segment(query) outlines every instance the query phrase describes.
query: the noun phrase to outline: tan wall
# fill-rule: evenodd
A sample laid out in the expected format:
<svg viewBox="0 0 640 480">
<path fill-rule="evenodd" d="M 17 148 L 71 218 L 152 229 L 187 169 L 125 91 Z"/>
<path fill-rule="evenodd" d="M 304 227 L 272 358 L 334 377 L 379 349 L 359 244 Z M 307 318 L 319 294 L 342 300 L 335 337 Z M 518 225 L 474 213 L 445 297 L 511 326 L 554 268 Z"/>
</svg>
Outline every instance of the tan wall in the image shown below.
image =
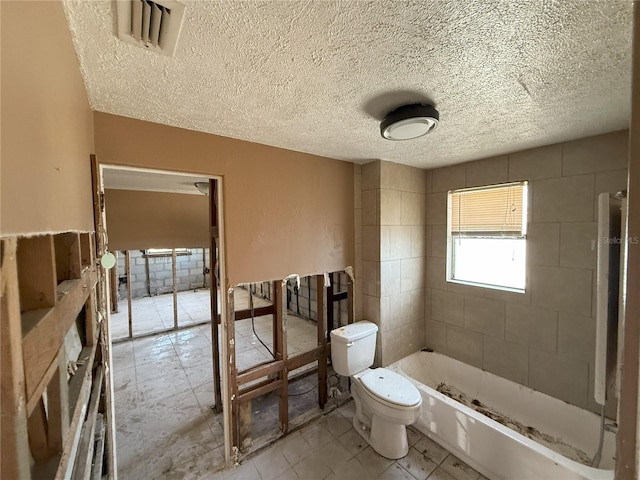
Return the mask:
<svg viewBox="0 0 640 480">
<path fill-rule="evenodd" d="M 354 237 L 353 164 L 253 143 L 96 112 L 94 117 L 96 149 L 99 161 L 105 164 L 124 165 L 223 176 L 224 187 L 227 273 L 230 283 L 278 279 L 292 273 L 311 274 L 339 270 L 354 263 Z"/>
<path fill-rule="evenodd" d="M 93 227 L 90 164 L 89 156 L 93 151 L 93 135 L 92 116 L 61 3 L 57 1 L 29 2 L 6 2 L 1 3 L 1 119 L 2 127 L 1 198 L 0 233 L 4 236 L 41 232 L 92 231 Z"/>
<path fill-rule="evenodd" d="M 426 338 L 427 345 L 450 356 L 579 406 L 599 410 L 593 399 L 593 376 L 595 345 L 595 282 L 597 227 L 596 203 L 599 192 L 614 192 L 627 186 L 628 131 L 613 133 L 429 171 L 427 206 L 427 306 Z M 447 282 L 445 277 L 446 237 L 446 190 L 519 180 L 529 180 L 529 208 L 527 242 L 527 276 L 526 293 L 520 294 Z M 615 406 L 612 402 L 608 415 L 615 416 Z"/>
<path fill-rule="evenodd" d="M 105 206 L 109 246 L 110 251 L 155 248 L 209 247 L 209 220 L 208 197 L 201 195 L 194 195 L 139 191 L 117 190 L 105 190 Z"/>
</svg>

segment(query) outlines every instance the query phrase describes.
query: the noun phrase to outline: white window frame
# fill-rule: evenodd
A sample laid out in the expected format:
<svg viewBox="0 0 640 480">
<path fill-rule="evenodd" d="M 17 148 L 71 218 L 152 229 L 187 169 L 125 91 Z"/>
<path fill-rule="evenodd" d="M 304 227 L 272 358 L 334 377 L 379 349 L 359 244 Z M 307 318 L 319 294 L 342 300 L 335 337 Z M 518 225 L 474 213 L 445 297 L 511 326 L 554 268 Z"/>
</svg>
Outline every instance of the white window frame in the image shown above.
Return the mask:
<svg viewBox="0 0 640 480">
<path fill-rule="evenodd" d="M 527 246 L 526 242 L 527 236 L 528 208 L 528 181 L 520 181 L 506 183 L 452 190 L 448 191 L 447 196 L 447 232 L 446 271 L 446 280 L 447 282 L 518 293 L 525 293 L 527 281 L 527 261 L 526 256 Z M 472 232 L 463 236 L 467 238 L 502 239 L 508 238 L 521 239 L 525 241 L 524 247 L 525 251 L 524 264 L 525 275 L 523 288 L 497 284 L 480 282 L 453 277 L 455 256 L 455 247 L 454 243 L 456 236 L 452 234 L 452 194 L 463 192 L 479 191 L 497 188 L 506 188 L 520 185 L 523 187 L 522 210 L 522 225 L 520 234 L 506 234 L 497 232 L 493 235 L 486 233 L 474 235 Z"/>
</svg>

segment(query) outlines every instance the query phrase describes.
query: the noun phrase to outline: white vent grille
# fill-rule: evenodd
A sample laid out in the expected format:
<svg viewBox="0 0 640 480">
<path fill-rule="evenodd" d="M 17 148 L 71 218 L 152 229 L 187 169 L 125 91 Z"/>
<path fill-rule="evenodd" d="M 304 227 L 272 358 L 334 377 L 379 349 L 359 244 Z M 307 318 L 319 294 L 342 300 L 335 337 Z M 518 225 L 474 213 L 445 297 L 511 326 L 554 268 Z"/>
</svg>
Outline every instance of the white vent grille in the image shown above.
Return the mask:
<svg viewBox="0 0 640 480">
<path fill-rule="evenodd" d="M 153 51 L 171 56 L 174 54 L 184 15 L 185 6 L 174 0 L 116 0 L 118 36 L 121 40 L 138 45 Z"/>
</svg>

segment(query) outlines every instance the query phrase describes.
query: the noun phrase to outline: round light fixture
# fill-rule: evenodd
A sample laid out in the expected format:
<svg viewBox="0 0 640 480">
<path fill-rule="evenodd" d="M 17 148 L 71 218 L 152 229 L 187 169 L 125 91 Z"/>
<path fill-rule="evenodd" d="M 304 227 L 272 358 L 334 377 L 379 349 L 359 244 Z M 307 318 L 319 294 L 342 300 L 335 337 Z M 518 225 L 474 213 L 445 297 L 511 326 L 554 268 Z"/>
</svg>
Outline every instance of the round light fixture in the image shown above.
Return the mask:
<svg viewBox="0 0 640 480">
<path fill-rule="evenodd" d="M 413 104 L 399 107 L 388 114 L 381 123 L 380 128 L 382 137 L 389 140 L 407 140 L 417 138 L 427 134 L 435 129 L 439 122 L 439 113 L 435 108 L 430 105 L 420 104 Z"/>
</svg>

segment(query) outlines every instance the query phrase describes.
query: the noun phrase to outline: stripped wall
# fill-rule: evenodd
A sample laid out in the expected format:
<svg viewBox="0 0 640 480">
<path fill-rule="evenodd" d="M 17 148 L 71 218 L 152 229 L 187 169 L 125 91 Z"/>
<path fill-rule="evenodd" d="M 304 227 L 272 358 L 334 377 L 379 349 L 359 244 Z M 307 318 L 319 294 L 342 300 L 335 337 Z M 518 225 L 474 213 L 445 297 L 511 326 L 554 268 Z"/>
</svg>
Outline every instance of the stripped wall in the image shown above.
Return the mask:
<svg viewBox="0 0 640 480">
<path fill-rule="evenodd" d="M 0 235 L 5 236 L 29 234 L 41 232 L 90 231 L 94 230 L 90 170 L 90 155 L 93 151 L 93 120 L 61 2 L 4 2 L 0 3 L 1 19 L 1 90 L 2 156 L 0 182 Z"/>
<path fill-rule="evenodd" d="M 627 187 L 628 131 L 613 133 L 429 171 L 427 203 L 427 302 L 426 342 L 429 347 L 465 362 L 579 406 L 599 411 L 593 400 L 593 377 L 595 346 L 595 282 L 597 227 L 596 205 L 598 192 L 614 192 Z M 519 180 L 529 180 L 529 205 L 527 247 L 527 277 L 526 292 L 522 294 L 445 282 L 447 191 L 451 189 L 500 183 Z M 609 408 L 608 415 L 615 416 L 615 408 Z"/>
</svg>

